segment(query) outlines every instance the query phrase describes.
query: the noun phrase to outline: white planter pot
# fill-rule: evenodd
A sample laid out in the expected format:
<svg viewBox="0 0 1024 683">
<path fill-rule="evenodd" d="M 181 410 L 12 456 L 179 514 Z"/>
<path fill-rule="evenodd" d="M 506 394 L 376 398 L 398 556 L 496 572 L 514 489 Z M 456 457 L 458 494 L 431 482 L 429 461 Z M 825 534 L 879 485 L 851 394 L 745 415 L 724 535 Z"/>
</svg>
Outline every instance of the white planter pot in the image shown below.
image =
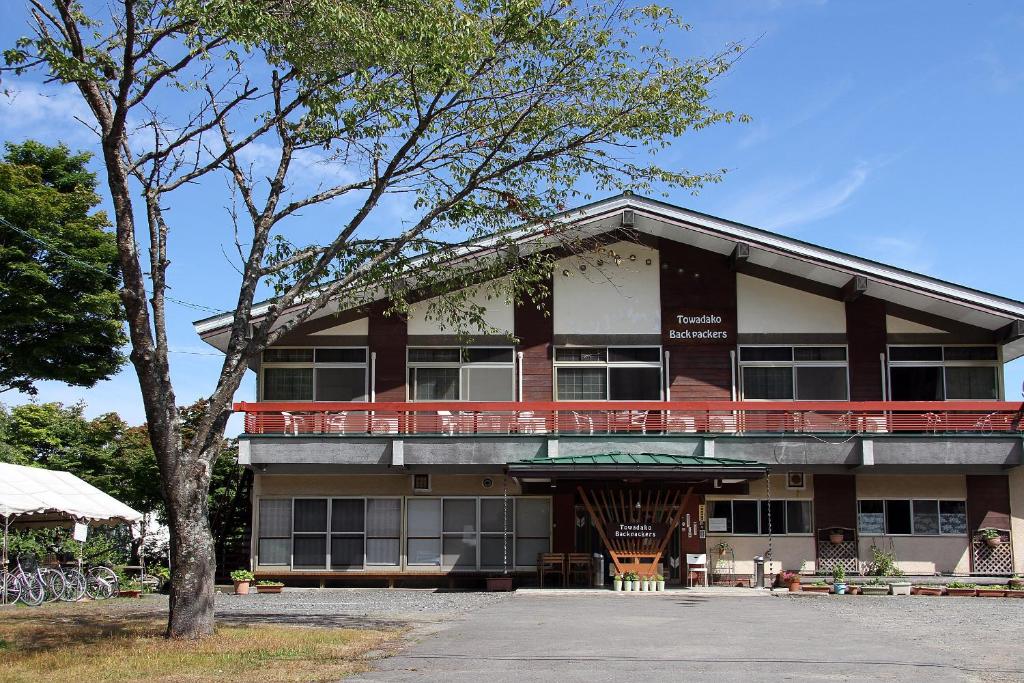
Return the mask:
<svg viewBox="0 0 1024 683">
<path fill-rule="evenodd" d="M 641 583 L 641 591 L 642 591 L 646 592 L 650 590 L 650 581 L 648 580 L 642 580 Z"/>
<path fill-rule="evenodd" d="M 623 588 L 622 581 L 613 581 L 614 592 L 615 591 L 622 591 Z"/>
<path fill-rule="evenodd" d="M 634 582 L 628 580 L 624 582 L 625 592 L 629 592 L 633 591 Z"/>
<path fill-rule="evenodd" d="M 656 582 L 657 586 L 656 590 L 659 591 L 664 591 L 665 589 L 665 581 L 661 580 L 663 581 L 660 581 Z"/>
<path fill-rule="evenodd" d="M 893 596 L 907 596 L 911 595 L 911 584 L 908 582 L 895 582 L 889 584 Z"/>
</svg>

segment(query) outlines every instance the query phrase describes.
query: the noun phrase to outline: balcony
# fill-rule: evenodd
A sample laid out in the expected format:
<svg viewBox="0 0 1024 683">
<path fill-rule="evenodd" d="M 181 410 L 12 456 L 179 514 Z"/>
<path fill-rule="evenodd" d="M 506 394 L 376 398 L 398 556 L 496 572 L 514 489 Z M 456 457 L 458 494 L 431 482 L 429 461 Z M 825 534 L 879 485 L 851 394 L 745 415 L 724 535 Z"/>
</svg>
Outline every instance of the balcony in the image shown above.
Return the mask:
<svg viewBox="0 0 1024 683">
<path fill-rule="evenodd" d="M 401 435 L 449 436 L 522 435 L 603 435 L 612 434 L 661 435 L 883 434 L 912 433 L 931 435 L 962 434 L 1021 434 L 1023 404 L 1018 402 L 966 401 L 928 402 L 670 402 L 640 401 L 612 402 L 384 402 L 372 403 L 292 402 L 236 403 L 234 409 L 245 414 L 246 435 L 333 435 L 394 437 Z"/>
</svg>

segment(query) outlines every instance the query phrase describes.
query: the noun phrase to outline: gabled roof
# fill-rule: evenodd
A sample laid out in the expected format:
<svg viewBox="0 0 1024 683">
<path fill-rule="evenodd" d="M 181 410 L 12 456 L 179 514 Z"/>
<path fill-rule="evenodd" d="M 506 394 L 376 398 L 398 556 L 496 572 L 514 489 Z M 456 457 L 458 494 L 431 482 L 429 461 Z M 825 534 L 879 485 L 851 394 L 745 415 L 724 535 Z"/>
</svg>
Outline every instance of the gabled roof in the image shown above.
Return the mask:
<svg viewBox="0 0 1024 683">
<path fill-rule="evenodd" d="M 636 232 L 691 245 L 728 256 L 742 244 L 744 264 L 749 268 L 780 273 L 838 291 L 856 282 L 859 293 L 882 299 L 902 307 L 991 331 L 1005 330 L 1006 358 L 1011 359 L 1024 354 L 1024 302 L 992 294 L 893 266 L 653 199 L 627 193 L 594 202 L 553 216 L 546 225 L 528 225 L 508 233 L 525 249 L 544 249 L 550 247 L 549 224 L 555 222 L 577 232 L 580 237 L 591 237 L 627 227 Z M 206 339 L 230 326 L 233 314 L 229 312 L 194 322 L 196 331 Z M 494 246 L 496 238 L 484 238 L 463 244 L 458 255 L 460 259 L 473 258 Z M 253 315 L 257 318 L 271 302 L 254 305 Z"/>
</svg>

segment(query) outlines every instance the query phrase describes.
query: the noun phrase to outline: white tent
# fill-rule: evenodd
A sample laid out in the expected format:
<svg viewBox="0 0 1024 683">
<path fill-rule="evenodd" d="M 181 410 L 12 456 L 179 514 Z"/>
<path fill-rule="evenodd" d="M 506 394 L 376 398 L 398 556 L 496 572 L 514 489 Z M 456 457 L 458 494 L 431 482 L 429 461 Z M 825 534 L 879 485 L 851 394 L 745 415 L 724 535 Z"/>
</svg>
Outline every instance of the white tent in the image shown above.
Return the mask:
<svg viewBox="0 0 1024 683">
<path fill-rule="evenodd" d="M 10 518 L 19 526 L 55 526 L 72 521 L 104 524 L 129 523 L 141 520 L 143 515 L 74 475 L 67 472 L 0 463 L 0 517 Z"/>
<path fill-rule="evenodd" d="M 75 522 L 104 524 L 133 523 L 142 519 L 143 515 L 74 475 L 67 472 L 0 463 L 0 515 L 3 525 L 3 565 L 0 569 L 6 569 L 8 529 L 12 526 L 61 526 Z"/>
</svg>

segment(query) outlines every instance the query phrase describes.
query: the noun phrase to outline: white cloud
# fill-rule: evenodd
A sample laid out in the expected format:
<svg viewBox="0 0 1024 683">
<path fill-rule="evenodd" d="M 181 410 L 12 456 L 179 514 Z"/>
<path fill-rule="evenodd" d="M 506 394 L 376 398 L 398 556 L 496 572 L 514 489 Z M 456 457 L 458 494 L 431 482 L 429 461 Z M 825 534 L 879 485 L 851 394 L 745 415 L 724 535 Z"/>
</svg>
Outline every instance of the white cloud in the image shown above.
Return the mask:
<svg viewBox="0 0 1024 683">
<path fill-rule="evenodd" d="M 91 114 L 79 95 L 68 87 L 48 87 L 28 82 L 17 88 L 8 88 L 0 99 L 0 135 L 8 139 L 34 138 L 47 143 L 62 141 L 75 145 L 94 144 L 98 141 L 93 132 L 77 120 L 90 121 Z"/>
<path fill-rule="evenodd" d="M 823 184 L 817 176 L 800 179 L 772 179 L 731 207 L 730 212 L 740 220 L 771 229 L 780 229 L 798 227 L 834 214 L 842 209 L 867 180 L 873 168 L 866 163 L 862 162 L 857 164 L 842 177 L 828 184 Z"/>
<path fill-rule="evenodd" d="M 849 78 L 844 78 L 834 82 L 830 87 L 818 90 L 810 97 L 780 120 L 774 122 L 770 119 L 763 121 L 756 120 L 749 132 L 740 139 L 736 146 L 742 150 L 780 136 L 813 121 L 822 115 L 853 88 L 853 81 Z"/>
</svg>

